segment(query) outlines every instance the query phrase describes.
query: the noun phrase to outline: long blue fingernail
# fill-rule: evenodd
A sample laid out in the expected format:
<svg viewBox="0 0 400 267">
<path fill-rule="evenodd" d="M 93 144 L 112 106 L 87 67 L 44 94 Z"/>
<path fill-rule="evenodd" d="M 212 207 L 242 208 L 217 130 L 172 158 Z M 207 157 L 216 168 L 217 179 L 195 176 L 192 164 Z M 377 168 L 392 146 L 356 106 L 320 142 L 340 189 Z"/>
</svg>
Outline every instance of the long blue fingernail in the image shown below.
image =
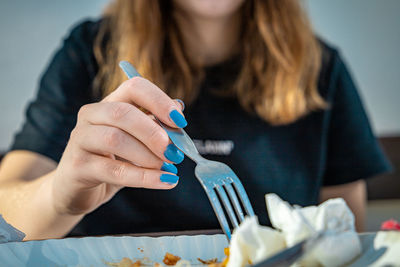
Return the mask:
<svg viewBox="0 0 400 267">
<path fill-rule="evenodd" d="M 167 147 L 166 151 L 164 152 L 164 156 L 169 160 L 177 164 L 181 163 L 182 162 L 184 158 L 184 154 L 179 150 L 178 149 L 174 144 L 169 144 Z"/>
<path fill-rule="evenodd" d="M 179 178 L 178 176 L 169 174 L 162 174 L 160 177 L 161 182 L 163 182 L 169 184 L 176 184 L 178 182 Z"/>
<path fill-rule="evenodd" d="M 162 171 L 164 171 L 172 173 L 177 174 L 178 170 L 177 170 L 176 166 L 170 163 L 164 162 L 161 168 Z"/>
<path fill-rule="evenodd" d="M 172 110 L 169 115 L 172 120 L 179 128 L 183 128 L 187 126 L 187 122 L 183 115 L 176 110 Z"/>
</svg>

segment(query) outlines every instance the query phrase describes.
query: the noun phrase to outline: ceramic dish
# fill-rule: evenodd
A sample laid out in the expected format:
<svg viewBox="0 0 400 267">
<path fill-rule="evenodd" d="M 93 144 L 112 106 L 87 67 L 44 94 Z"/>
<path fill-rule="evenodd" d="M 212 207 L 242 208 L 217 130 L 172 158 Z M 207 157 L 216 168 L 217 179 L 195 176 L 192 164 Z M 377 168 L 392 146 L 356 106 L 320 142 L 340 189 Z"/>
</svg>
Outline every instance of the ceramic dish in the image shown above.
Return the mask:
<svg viewBox="0 0 400 267">
<path fill-rule="evenodd" d="M 176 236 L 152 237 L 96 237 L 74 238 L 21 242 L 15 242 L 0 244 L 0 266 L 14 267 L 23 266 L 77 266 L 81 267 L 100 266 L 109 266 L 105 263 L 116 263 L 127 257 L 133 260 L 141 260 L 151 266 L 156 262 L 161 263 L 166 252 L 172 253 L 191 263 L 192 266 L 202 266 L 196 258 L 206 260 L 217 258 L 220 262 L 225 257 L 223 251 L 228 245 L 225 235 L 218 234 L 216 235 Z M 360 234 L 362 244 L 363 252 L 350 266 L 400 266 L 400 232 L 378 232 L 380 233 Z"/>
</svg>

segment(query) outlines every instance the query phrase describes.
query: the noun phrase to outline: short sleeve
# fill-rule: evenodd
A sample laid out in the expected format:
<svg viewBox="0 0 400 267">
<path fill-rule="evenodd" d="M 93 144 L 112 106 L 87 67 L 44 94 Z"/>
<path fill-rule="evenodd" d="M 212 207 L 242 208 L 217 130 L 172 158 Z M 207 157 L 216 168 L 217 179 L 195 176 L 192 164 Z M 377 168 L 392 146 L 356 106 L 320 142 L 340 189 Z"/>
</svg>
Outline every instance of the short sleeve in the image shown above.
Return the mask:
<svg viewBox="0 0 400 267">
<path fill-rule="evenodd" d="M 69 138 L 70 134 L 76 123 L 76 118 L 79 108 L 91 100 L 91 85 L 96 71 L 95 62 L 92 49 L 97 23 L 86 21 L 76 26 L 64 41 L 62 47 L 56 52 L 47 68 L 41 78 L 38 91 L 34 100 L 30 102 L 26 110 L 24 123 L 21 130 L 14 136 L 14 140 L 10 150 L 27 150 L 39 153 L 58 162 L 61 157 Z"/>
<path fill-rule="evenodd" d="M 333 58 L 333 65 L 332 72 L 334 77 L 331 81 L 332 90 L 333 94 L 329 103 L 330 107 L 330 116 L 328 128 L 327 159 L 323 185 L 335 185 L 349 183 L 361 179 L 365 179 L 391 170 L 391 166 L 384 154 L 378 142 L 373 133 L 365 110 L 352 78 L 347 68 L 337 52 Z"/>
</svg>

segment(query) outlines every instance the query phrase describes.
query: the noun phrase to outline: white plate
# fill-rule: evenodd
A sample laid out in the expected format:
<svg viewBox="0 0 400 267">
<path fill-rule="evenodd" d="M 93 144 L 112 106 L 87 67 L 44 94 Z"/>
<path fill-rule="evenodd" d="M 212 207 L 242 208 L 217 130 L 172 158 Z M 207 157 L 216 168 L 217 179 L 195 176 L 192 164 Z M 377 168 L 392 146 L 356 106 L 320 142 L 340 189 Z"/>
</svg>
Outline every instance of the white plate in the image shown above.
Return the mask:
<svg viewBox="0 0 400 267">
<path fill-rule="evenodd" d="M 148 263 L 161 262 L 166 252 L 179 256 L 183 259 L 187 260 L 192 264 L 199 264 L 198 257 L 204 260 L 216 258 L 220 261 L 224 258 L 223 248 L 228 246 L 225 235 L 198 235 L 196 236 L 168 236 L 155 238 L 151 237 L 96 237 L 74 238 L 58 239 L 38 241 L 16 242 L 0 244 L 0 266 L 14 267 L 21 266 L 79 266 L 83 267 L 96 266 L 107 266 L 104 262 L 119 262 L 122 258 L 127 257 L 134 259 L 146 259 Z"/>
<path fill-rule="evenodd" d="M 390 231 L 383 231 L 376 233 L 367 233 L 359 235 L 361 241 L 362 247 L 362 254 L 352 263 L 347 266 L 351 267 L 378 266 L 380 267 L 382 266 L 391 267 L 400 266 L 400 232 Z"/>
<path fill-rule="evenodd" d="M 107 266 L 105 262 L 118 262 L 125 257 L 133 259 L 147 259 L 147 263 L 161 262 L 166 252 L 179 256 L 194 265 L 199 264 L 197 257 L 205 260 L 216 258 L 221 261 L 224 257 L 223 249 L 229 245 L 224 235 L 198 235 L 194 236 L 168 236 L 155 238 L 151 237 L 97 237 L 71 238 L 50 240 L 6 243 L 0 245 L 0 266 L 14 267 L 23 266 L 64 266 L 77 266 L 81 267 L 100 266 Z M 379 234 L 373 233 L 360 235 L 363 249 L 363 253 L 350 266 L 354 267 L 361 266 L 400 266 L 400 232 L 380 232 Z"/>
</svg>

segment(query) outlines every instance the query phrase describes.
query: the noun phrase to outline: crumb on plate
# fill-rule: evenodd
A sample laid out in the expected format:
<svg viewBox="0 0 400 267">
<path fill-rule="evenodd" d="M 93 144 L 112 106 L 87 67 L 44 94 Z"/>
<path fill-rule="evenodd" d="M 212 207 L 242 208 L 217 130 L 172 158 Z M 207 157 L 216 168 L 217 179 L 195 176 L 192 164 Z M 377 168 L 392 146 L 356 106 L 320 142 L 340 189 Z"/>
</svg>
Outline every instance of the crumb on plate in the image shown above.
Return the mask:
<svg viewBox="0 0 400 267">
<path fill-rule="evenodd" d="M 140 260 L 138 260 L 135 262 L 134 262 L 130 259 L 126 257 L 124 257 L 120 262 L 116 263 L 107 263 L 107 265 L 115 267 L 141 267 L 142 265 Z"/>
<path fill-rule="evenodd" d="M 168 265 L 172 266 L 170 265 L 175 265 L 181 258 L 178 256 L 176 256 L 167 252 L 164 257 L 163 262 L 164 264 Z"/>
<path fill-rule="evenodd" d="M 217 258 L 215 258 L 208 260 L 203 260 L 199 258 L 196 259 L 203 264 L 208 264 L 208 265 L 210 264 L 217 263 Z"/>
</svg>

